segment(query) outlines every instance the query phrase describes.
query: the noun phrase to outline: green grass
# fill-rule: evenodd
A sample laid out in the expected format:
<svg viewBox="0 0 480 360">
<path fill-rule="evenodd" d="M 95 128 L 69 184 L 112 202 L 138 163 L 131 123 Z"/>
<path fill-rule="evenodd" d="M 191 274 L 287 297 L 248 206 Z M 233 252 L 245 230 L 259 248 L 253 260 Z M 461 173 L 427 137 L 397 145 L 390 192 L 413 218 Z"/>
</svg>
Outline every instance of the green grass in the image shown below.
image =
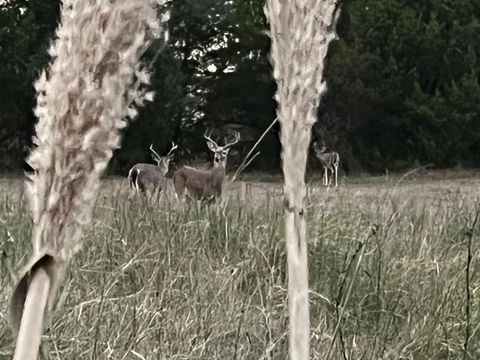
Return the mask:
<svg viewBox="0 0 480 360">
<path fill-rule="evenodd" d="M 83 247 L 72 262 L 57 298 L 57 309 L 50 315 L 43 343 L 44 359 L 285 359 L 287 351 L 286 255 L 283 237 L 283 212 L 279 186 L 274 184 L 255 184 L 245 201 L 239 201 L 238 189 L 230 188 L 221 203 L 208 207 L 177 205 L 169 192 L 159 205 L 129 197 L 125 184 L 117 181 L 106 181 L 96 206 L 93 224 L 85 232 Z M 473 232 L 470 290 L 470 322 L 466 321 L 466 267 L 469 229 L 475 217 L 479 201 L 479 181 L 462 179 L 415 181 L 395 186 L 396 181 L 377 179 L 326 191 L 317 187 L 308 198 L 312 342 L 312 359 L 324 359 L 332 343 L 331 359 L 463 359 L 466 327 L 470 328 L 467 359 L 480 359 L 480 319 L 479 228 Z M 18 183 L 12 180 L 0 185 L 0 359 L 11 359 L 12 341 L 8 325 L 7 304 L 14 278 L 29 257 L 31 224 L 28 210 L 22 200 Z"/>
</svg>

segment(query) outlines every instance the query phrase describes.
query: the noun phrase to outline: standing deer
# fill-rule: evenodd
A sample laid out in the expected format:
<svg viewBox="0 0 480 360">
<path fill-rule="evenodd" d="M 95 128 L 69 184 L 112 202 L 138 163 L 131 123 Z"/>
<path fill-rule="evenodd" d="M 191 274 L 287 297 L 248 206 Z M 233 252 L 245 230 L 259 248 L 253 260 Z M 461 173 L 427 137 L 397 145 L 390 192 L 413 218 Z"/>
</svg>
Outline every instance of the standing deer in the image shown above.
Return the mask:
<svg viewBox="0 0 480 360">
<path fill-rule="evenodd" d="M 183 166 L 174 173 L 174 185 L 176 193 L 178 199 L 183 199 L 185 195 L 191 200 L 199 200 L 209 202 L 213 202 L 216 198 L 221 196 L 222 192 L 223 181 L 225 177 L 227 156 L 231 147 L 239 141 L 240 137 L 239 133 L 235 131 L 235 137 L 233 141 L 223 146 L 220 146 L 210 138 L 211 132 L 208 136 L 205 132 L 204 137 L 210 150 L 214 153 L 214 158 L 213 167 L 209 170 L 202 170 L 187 166 Z"/>
<path fill-rule="evenodd" d="M 153 148 L 153 143 L 150 147 L 153 160 L 157 162 L 157 166 L 153 164 L 139 163 L 133 166 L 129 172 L 128 177 L 130 188 L 131 186 L 145 195 L 148 189 L 151 193 L 157 192 L 157 196 L 164 187 L 166 183 L 166 175 L 169 170 L 169 164 L 172 158 L 173 152 L 178 146 L 172 142 L 172 147 L 165 157 L 160 156 Z"/>
<path fill-rule="evenodd" d="M 333 176 L 335 179 L 335 187 L 337 187 L 338 175 L 338 168 L 340 161 L 340 157 L 338 153 L 328 150 L 323 142 L 321 146 L 316 142 L 313 145 L 314 151 L 316 156 L 321 163 L 323 168 L 323 179 L 322 184 L 326 186 L 331 186 L 331 181 Z"/>
</svg>

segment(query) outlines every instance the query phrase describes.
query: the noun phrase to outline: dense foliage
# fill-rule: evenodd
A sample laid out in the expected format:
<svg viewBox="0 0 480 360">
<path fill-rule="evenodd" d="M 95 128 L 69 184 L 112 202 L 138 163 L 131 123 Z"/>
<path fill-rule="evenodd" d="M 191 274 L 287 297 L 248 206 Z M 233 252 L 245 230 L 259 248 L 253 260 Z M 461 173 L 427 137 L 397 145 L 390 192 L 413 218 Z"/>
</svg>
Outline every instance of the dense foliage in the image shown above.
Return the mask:
<svg viewBox="0 0 480 360">
<path fill-rule="evenodd" d="M 332 44 L 328 57 L 327 76 L 329 91 L 322 102 L 315 136 L 340 152 L 346 168 L 376 171 L 399 169 L 417 164 L 432 164 L 439 167 L 480 165 L 480 85 L 480 3 L 475 0 L 344 0 L 342 14 L 338 26 L 339 40 Z M 242 142 L 228 162 L 238 162 L 275 117 L 273 96 L 275 88 L 268 59 L 269 39 L 265 31 L 268 27 L 263 12 L 263 0 L 177 0 L 168 5 L 171 12 L 169 45 L 161 50 L 157 45 L 146 55 L 146 61 L 153 61 L 155 73 L 152 85 L 157 94 L 155 101 L 142 110 L 139 117 L 125 132 L 123 146 L 112 161 L 112 172 L 123 172 L 135 162 L 149 160 L 148 147 L 152 142 L 159 151 L 168 148 L 171 139 L 181 144 L 180 157 L 185 161 L 211 157 L 201 137 L 207 128 L 215 128 L 218 138 L 235 129 L 241 129 Z M 17 0 L 3 2 L 0 6 L 0 163 L 0 171 L 20 170 L 29 145 L 35 119 L 32 110 L 35 101 L 33 81 L 49 59 L 46 50 L 58 21 L 59 0 Z M 258 169 L 278 170 L 280 149 L 276 127 L 265 139 L 260 147 L 261 154 L 252 165 Z"/>
<path fill-rule="evenodd" d="M 450 1 L 444 0 L 410 1 L 405 0 L 346 1 L 339 28 L 340 40 L 330 48 L 328 76 L 330 90 L 323 104 L 320 127 L 333 138 L 335 144 L 352 160 L 372 170 L 400 167 L 417 162 L 422 164 L 431 163 L 437 166 L 476 165 L 480 164 L 480 89 L 479 84 L 480 56 L 480 2 L 473 0 Z"/>
</svg>

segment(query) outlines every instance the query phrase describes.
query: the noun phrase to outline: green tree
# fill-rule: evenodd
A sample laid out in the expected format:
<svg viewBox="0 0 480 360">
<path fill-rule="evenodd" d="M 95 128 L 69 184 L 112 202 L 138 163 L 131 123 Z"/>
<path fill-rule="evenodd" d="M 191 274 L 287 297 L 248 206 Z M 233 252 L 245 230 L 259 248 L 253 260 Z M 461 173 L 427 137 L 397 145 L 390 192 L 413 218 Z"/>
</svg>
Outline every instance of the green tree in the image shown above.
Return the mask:
<svg viewBox="0 0 480 360">
<path fill-rule="evenodd" d="M 265 31 L 267 25 L 263 10 L 264 0 L 235 1 L 215 0 L 185 0 L 172 3 L 172 18 L 170 23 L 172 38 L 170 43 L 175 56 L 181 63 L 181 70 L 184 77 L 184 94 L 185 106 L 178 133 L 185 148 L 191 154 L 202 154 L 211 157 L 201 136 L 209 128 L 215 129 L 215 136 L 220 137 L 235 129 L 241 129 L 243 149 L 239 146 L 234 149 L 230 163 L 241 158 L 235 154 L 239 148 L 241 153 L 247 150 L 275 117 L 275 105 L 272 97 L 276 87 L 271 76 L 271 67 L 267 58 L 270 43 Z M 278 166 L 279 143 L 277 133 L 273 132 L 265 140 L 260 149 L 263 156 L 256 162 L 257 166 L 274 168 Z"/>
<path fill-rule="evenodd" d="M 416 161 L 433 163 L 438 166 L 450 166 L 458 161 L 454 158 L 461 154 L 463 164 L 478 165 L 478 156 L 472 149 L 474 140 L 466 141 L 461 133 L 466 126 L 474 133 L 479 130 L 473 124 L 476 110 L 471 96 L 467 96 L 465 88 L 473 91 L 478 81 L 480 48 L 479 27 L 480 12 L 478 3 L 472 0 L 464 0 L 453 3 L 447 0 L 436 0 L 419 2 L 394 0 L 351 1 L 346 0 L 339 27 L 340 41 L 333 45 L 329 54 L 327 77 L 330 90 L 321 109 L 318 132 L 332 141 L 352 164 L 375 171 L 410 165 Z M 440 149 L 448 143 L 441 134 L 447 134 L 456 141 L 456 150 L 452 147 Z M 442 117 L 442 109 L 446 113 L 457 114 L 456 119 Z M 463 122 L 464 126 L 458 126 L 458 122 Z"/>
<path fill-rule="evenodd" d="M 319 121 L 315 127 L 316 136 L 338 151 L 347 167 L 377 171 L 407 167 L 415 163 L 432 163 L 438 166 L 480 166 L 478 147 L 479 128 L 478 89 L 480 69 L 480 2 L 473 0 L 344 0 L 342 13 L 338 26 L 339 40 L 332 43 L 327 58 L 326 76 L 329 91 L 322 100 L 319 112 Z M 141 109 L 138 118 L 125 130 L 122 149 L 117 152 L 111 164 L 111 171 L 124 174 L 134 162 L 150 160 L 148 147 L 153 143 L 158 152 L 166 150 L 172 140 L 180 145 L 178 155 L 186 161 L 200 155 L 207 161 L 211 156 L 201 137 L 207 128 L 214 128 L 214 135 L 220 139 L 233 129 L 241 129 L 242 140 L 229 157 L 229 164 L 237 163 L 275 117 L 275 103 L 272 99 L 275 89 L 267 56 L 271 42 L 266 34 L 268 27 L 263 11 L 264 0 L 175 0 L 170 3 L 169 43 L 161 52 L 153 66 L 152 90 L 156 93 L 155 100 Z M 58 21 L 59 0 L 16 0 L 0 4 L 0 114 L 0 170 L 20 169 L 30 141 L 35 120 L 32 110 L 35 104 L 34 80 L 49 61 L 47 49 Z M 280 149 L 277 127 L 270 132 L 260 146 L 261 154 L 251 166 L 263 169 L 279 169 Z M 145 61 L 149 63 L 158 52 L 159 43 L 145 54 Z"/>
</svg>

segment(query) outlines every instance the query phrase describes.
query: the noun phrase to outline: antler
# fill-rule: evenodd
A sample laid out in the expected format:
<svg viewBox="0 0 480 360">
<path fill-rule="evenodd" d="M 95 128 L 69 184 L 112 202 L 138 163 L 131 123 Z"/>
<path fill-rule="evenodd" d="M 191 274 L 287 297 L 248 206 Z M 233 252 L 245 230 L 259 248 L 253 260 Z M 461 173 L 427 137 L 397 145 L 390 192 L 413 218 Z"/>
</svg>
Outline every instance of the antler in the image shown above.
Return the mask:
<svg viewBox="0 0 480 360">
<path fill-rule="evenodd" d="M 149 150 L 150 148 L 150 152 L 151 150 L 159 159 L 160 157 L 160 156 L 153 148 L 153 144 L 151 144 Z"/>
<path fill-rule="evenodd" d="M 207 136 L 208 129 L 204 134 L 204 138 L 211 142 L 217 147 L 219 147 L 217 143 L 213 140 L 210 138 L 212 137 L 210 137 L 213 130 L 210 130 L 210 131 Z"/>
<path fill-rule="evenodd" d="M 178 148 L 178 144 L 177 146 L 172 140 L 172 147 L 168 153 L 167 153 L 166 157 L 168 157 L 174 150 Z"/>
<path fill-rule="evenodd" d="M 225 146 L 224 144 L 224 148 L 228 148 L 232 146 L 237 143 L 240 139 L 240 133 L 237 131 L 234 132 L 235 136 L 234 141 L 226 144 Z"/>
</svg>

